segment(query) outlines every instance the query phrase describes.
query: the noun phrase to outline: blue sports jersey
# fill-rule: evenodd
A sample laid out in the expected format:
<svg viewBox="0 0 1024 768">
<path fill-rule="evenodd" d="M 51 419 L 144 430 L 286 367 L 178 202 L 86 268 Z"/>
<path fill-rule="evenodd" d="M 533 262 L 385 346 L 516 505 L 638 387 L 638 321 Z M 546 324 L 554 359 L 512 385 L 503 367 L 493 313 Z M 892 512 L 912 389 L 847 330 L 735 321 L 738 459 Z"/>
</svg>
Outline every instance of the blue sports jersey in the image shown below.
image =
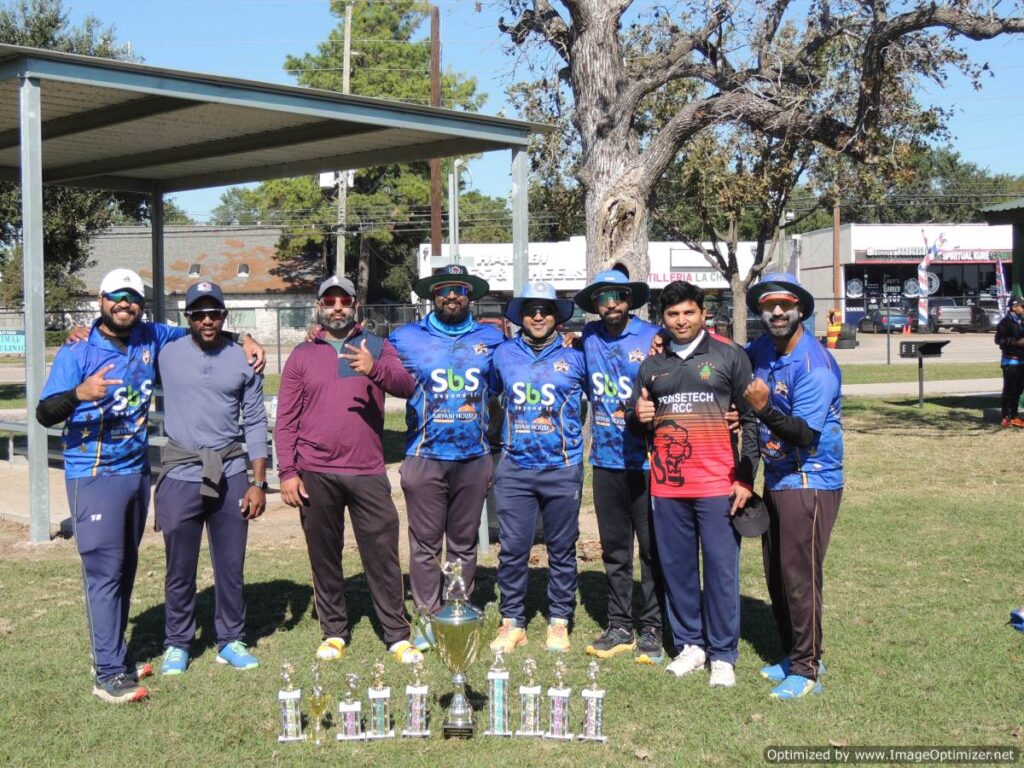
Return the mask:
<svg viewBox="0 0 1024 768">
<path fill-rule="evenodd" d="M 633 393 L 633 385 L 641 364 L 646 357 L 653 338 L 659 332 L 659 327 L 633 316 L 621 334 L 614 339 L 606 335 L 603 322 L 599 320 L 587 323 L 583 331 L 583 341 L 587 372 L 588 394 L 592 410 L 592 442 L 590 460 L 593 465 L 610 469 L 648 469 L 646 440 L 625 428 L 625 407 Z"/>
<path fill-rule="evenodd" d="M 537 354 L 518 336 L 504 342 L 494 353 L 490 387 L 502 396 L 504 416 L 502 441 L 504 457 L 521 467 L 531 469 L 559 468 L 583 463 L 583 448 L 581 408 L 586 378 L 585 355 L 577 349 L 563 348 L 561 340 L 557 340 Z"/>
<path fill-rule="evenodd" d="M 425 317 L 420 323 L 407 324 L 395 330 L 389 338 L 406 368 L 417 381 L 416 390 L 407 402 L 406 415 L 407 430 L 406 455 L 442 460 L 463 460 L 489 454 L 490 448 L 487 440 L 489 377 L 494 350 L 505 338 L 494 326 L 474 322 L 470 331 L 458 336 L 452 336 L 434 328 Z"/>
<path fill-rule="evenodd" d="M 802 418 L 811 430 L 819 433 L 818 439 L 805 449 L 794 446 L 777 437 L 761 422 L 758 426 L 759 446 L 764 463 L 766 489 L 783 490 L 807 488 L 822 490 L 835 490 L 843 488 L 843 437 L 841 395 L 841 372 L 834 358 L 811 334 L 804 333 L 791 354 L 778 357 L 772 337 L 766 334 L 748 345 L 754 376 L 768 383 L 771 406 L 786 414 Z"/>
<path fill-rule="evenodd" d="M 155 364 L 159 351 L 168 343 L 187 334 L 185 329 L 140 321 L 132 330 L 127 345 L 122 350 L 97 329 L 96 322 L 87 341 L 62 347 L 58 352 L 41 395 L 42 400 L 76 387 L 87 378 L 110 364 L 116 366 L 105 375 L 105 379 L 120 379 L 121 383 L 109 387 L 104 398 L 95 402 L 81 402 L 64 424 L 63 441 L 66 479 L 74 479 L 94 476 L 132 474 L 148 470 L 148 414 L 156 376 Z"/>
</svg>

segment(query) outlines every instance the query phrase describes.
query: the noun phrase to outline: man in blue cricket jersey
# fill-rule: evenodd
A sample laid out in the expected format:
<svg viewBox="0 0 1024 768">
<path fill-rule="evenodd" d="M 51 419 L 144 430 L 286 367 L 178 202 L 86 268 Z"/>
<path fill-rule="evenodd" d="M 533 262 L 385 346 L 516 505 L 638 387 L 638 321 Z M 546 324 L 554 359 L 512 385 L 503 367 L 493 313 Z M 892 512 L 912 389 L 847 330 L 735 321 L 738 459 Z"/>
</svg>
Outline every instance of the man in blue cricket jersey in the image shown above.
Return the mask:
<svg viewBox="0 0 1024 768">
<path fill-rule="evenodd" d="M 572 300 L 558 298 L 552 284 L 534 281 L 506 306 L 505 317 L 522 327 L 520 334 L 504 343 L 495 351 L 491 374 L 491 389 L 502 397 L 504 420 L 502 440 L 503 453 L 495 475 L 500 548 L 498 574 L 502 624 L 490 647 L 507 653 L 526 643 L 526 598 L 529 553 L 534 539 L 538 512 L 542 517 L 549 569 L 548 587 L 549 619 L 545 648 L 560 653 L 570 649 L 569 624 L 573 617 L 577 584 L 576 550 L 583 469 L 582 400 L 587 375 L 582 351 L 564 345 L 556 327 L 573 316 Z"/>
<path fill-rule="evenodd" d="M 487 439 L 489 376 L 493 351 L 505 338 L 493 326 L 477 323 L 469 312 L 469 302 L 479 300 L 489 291 L 489 284 L 454 263 L 413 284 L 417 295 L 433 301 L 433 310 L 422 321 L 397 328 L 389 339 L 417 385 L 407 404 L 406 455 L 399 470 L 407 507 L 410 551 L 409 575 L 414 605 L 435 613 L 441 606 L 444 579 L 439 563 L 443 544 L 449 560 L 461 560 L 467 594 L 472 594 L 480 517 L 492 474 L 491 450 Z M 413 639 L 420 650 L 429 649 L 429 641 L 417 633 Z"/>
<path fill-rule="evenodd" d="M 604 659 L 632 650 L 640 663 L 659 663 L 665 658 L 662 643 L 662 620 L 655 551 L 651 539 L 647 452 L 644 438 L 625 427 L 625 408 L 633 392 L 633 382 L 660 327 L 632 315 L 630 311 L 646 304 L 650 290 L 644 282 L 631 282 L 625 274 L 615 269 L 599 272 L 594 281 L 573 298 L 582 310 L 598 314 L 599 320 L 590 322 L 583 328 L 582 341 L 586 360 L 588 395 L 591 404 L 593 496 L 608 586 L 607 629 L 586 648 L 587 653 Z M 641 579 L 640 604 L 633 608 L 633 562 L 634 540 L 638 543 Z"/>
<path fill-rule="evenodd" d="M 57 354 L 36 411 L 37 420 L 47 428 L 64 421 L 63 440 L 66 482 L 75 538 L 83 566 L 83 583 L 95 679 L 92 693 L 106 703 L 136 702 L 149 695 L 138 679 L 152 671 L 150 666 L 130 667 L 125 638 L 138 555 L 149 503 L 148 414 L 156 375 L 155 368 L 158 352 L 169 342 L 186 334 L 187 330 L 141 321 L 144 298 L 143 280 L 132 270 L 115 269 L 102 279 L 98 299 L 100 314 L 84 341 L 62 347 Z M 246 357 L 258 351 L 256 365 L 262 369 L 262 350 L 247 339 Z"/>
<path fill-rule="evenodd" d="M 759 315 L 768 332 L 747 346 L 755 378 L 743 395 L 759 421 L 758 439 L 765 468 L 765 500 L 771 524 L 763 540 L 763 556 L 766 579 L 784 655 L 779 663 L 762 668 L 761 675 L 776 684 L 770 696 L 784 701 L 822 692 L 822 610 L 823 562 L 843 494 L 843 439 L 840 368 L 830 353 L 802 328 L 802 320 L 814 314 L 814 298 L 790 273 L 767 274 L 747 292 L 748 308 Z"/>
<path fill-rule="evenodd" d="M 165 651 L 160 672 L 167 677 L 185 673 L 196 628 L 195 613 L 197 565 L 204 528 L 207 532 L 214 577 L 214 623 L 218 645 L 217 662 L 240 670 L 258 668 L 258 662 L 244 643 L 245 615 L 243 575 L 249 521 L 262 515 L 266 504 L 267 418 L 263 400 L 263 378 L 248 365 L 241 347 L 220 333 L 228 313 L 220 286 L 203 280 L 187 288 L 185 308 L 190 334 L 168 344 L 158 357 L 164 393 L 165 429 L 169 441 L 160 454 L 162 469 L 154 495 L 155 514 L 166 548 L 165 605 Z M 252 462 L 253 482 L 248 481 L 246 457 Z M 244 431 L 239 426 L 239 417 L 244 415 Z"/>
</svg>

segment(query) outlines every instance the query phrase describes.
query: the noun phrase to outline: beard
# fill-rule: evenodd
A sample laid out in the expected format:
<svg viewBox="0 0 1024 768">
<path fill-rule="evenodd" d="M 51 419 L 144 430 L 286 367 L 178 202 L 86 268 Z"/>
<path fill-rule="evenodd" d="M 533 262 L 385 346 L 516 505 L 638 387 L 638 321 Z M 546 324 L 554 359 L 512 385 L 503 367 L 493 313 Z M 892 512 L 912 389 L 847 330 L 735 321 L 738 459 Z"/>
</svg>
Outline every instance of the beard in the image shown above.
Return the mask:
<svg viewBox="0 0 1024 768">
<path fill-rule="evenodd" d="M 439 306 L 435 306 L 435 313 L 440 321 L 446 325 L 455 326 L 462 324 L 469 315 L 469 308 L 468 303 L 464 305 L 460 304 L 451 309 L 447 303 L 443 303 Z"/>
<path fill-rule="evenodd" d="M 799 326 L 801 321 L 799 309 L 795 308 L 788 311 L 784 312 L 782 317 L 786 320 L 786 324 L 773 325 L 772 321 L 775 317 L 772 312 L 764 311 L 761 314 L 761 320 L 770 335 L 775 338 L 787 338 L 791 337 Z"/>
<path fill-rule="evenodd" d="M 348 329 L 353 323 L 353 313 L 349 312 L 339 317 L 335 317 L 334 311 L 329 309 L 320 310 L 320 323 L 325 329 L 335 333 L 339 333 Z"/>
<path fill-rule="evenodd" d="M 141 316 L 141 308 L 136 310 L 130 305 L 127 316 L 119 314 L 115 316 L 114 309 L 116 305 L 109 310 L 105 309 L 101 306 L 100 312 L 101 316 L 101 323 L 113 334 L 119 336 L 127 336 L 139 321 Z"/>
</svg>

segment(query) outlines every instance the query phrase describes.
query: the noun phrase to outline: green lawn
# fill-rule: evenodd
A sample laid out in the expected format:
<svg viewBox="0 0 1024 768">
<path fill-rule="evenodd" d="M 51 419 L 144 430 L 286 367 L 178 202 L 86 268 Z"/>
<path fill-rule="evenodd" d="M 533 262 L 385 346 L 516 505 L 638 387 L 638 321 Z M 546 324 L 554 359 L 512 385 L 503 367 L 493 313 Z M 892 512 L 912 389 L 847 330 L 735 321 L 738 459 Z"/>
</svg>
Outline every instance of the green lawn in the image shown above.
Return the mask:
<svg viewBox="0 0 1024 768">
<path fill-rule="evenodd" d="M 854 384 L 902 382 L 918 381 L 917 365 L 855 364 L 842 365 L 843 384 Z M 970 363 L 951 363 L 932 361 L 927 361 L 925 367 L 926 381 L 990 378 L 1001 378 L 1002 374 L 998 362 Z"/>
<path fill-rule="evenodd" d="M 826 566 L 826 685 L 824 696 L 785 704 L 771 701 L 756 669 L 779 654 L 756 543 L 744 541 L 741 570 L 743 627 L 736 689 L 709 690 L 706 673 L 679 680 L 621 657 L 602 663 L 601 683 L 607 690 L 606 745 L 478 738 L 470 742 L 445 742 L 439 737 L 440 707 L 433 701 L 433 738 L 359 744 L 330 742 L 319 750 L 308 744 L 278 745 L 276 699 L 281 663 L 290 659 L 304 684 L 319 632 L 313 616 L 308 563 L 299 539 L 251 546 L 247 562 L 248 636 L 263 664 L 259 670 L 238 674 L 214 663 L 211 572 L 205 552 L 200 561 L 199 633 L 191 669 L 180 679 L 155 679 L 150 702 L 110 708 L 89 695 L 88 659 L 77 557 L 71 545 L 43 551 L 9 546 L 0 560 L 0 704 L 5 715 L 4 764 L 109 766 L 130 761 L 147 765 L 418 766 L 758 766 L 768 745 L 1021 745 L 1023 736 L 1024 637 L 1007 627 L 1008 610 L 1024 602 L 1020 547 L 1024 505 L 1019 503 L 1020 435 L 980 422 L 981 399 L 932 399 L 920 413 L 914 400 L 851 400 L 847 405 L 847 489 Z M 337 698 L 347 671 L 366 677 L 372 663 L 383 656 L 357 554 L 345 551 L 354 639 L 346 658 L 325 670 L 329 692 Z M 139 658 L 158 662 L 162 640 L 163 551 L 157 545 L 144 548 L 131 613 L 129 645 Z M 567 656 L 576 722 L 587 661 L 582 649 L 604 621 L 604 581 L 600 560 L 581 563 L 581 589 L 571 652 Z M 532 613 L 529 645 L 511 657 L 515 685 L 525 656 L 536 657 L 545 686 L 552 678 L 553 659 L 542 650 L 543 617 Z M 403 726 L 401 694 L 410 675 L 386 659 L 398 730 Z M 450 691 L 450 677 L 434 654 L 428 654 L 425 674 L 435 697 Z M 533 567 L 528 605 L 531 613 L 543 608 L 547 571 Z M 493 598 L 495 559 L 483 559 L 476 598 Z M 478 661 L 468 676 L 479 708 L 487 661 Z"/>
</svg>

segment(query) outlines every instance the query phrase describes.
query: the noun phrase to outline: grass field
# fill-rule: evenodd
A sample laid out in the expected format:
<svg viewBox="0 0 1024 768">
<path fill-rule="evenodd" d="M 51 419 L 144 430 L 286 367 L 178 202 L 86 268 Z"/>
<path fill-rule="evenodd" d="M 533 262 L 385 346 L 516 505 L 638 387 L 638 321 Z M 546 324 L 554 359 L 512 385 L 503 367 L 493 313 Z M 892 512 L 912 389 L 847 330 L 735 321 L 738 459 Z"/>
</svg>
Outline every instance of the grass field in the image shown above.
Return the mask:
<svg viewBox="0 0 1024 768">
<path fill-rule="evenodd" d="M 1020 747 L 1024 741 L 1024 637 L 1007 627 L 1008 610 L 1024 602 L 1020 533 L 1024 514 L 1019 498 L 1022 435 L 981 423 L 979 398 L 938 399 L 918 411 L 915 400 L 850 400 L 847 405 L 847 489 L 826 564 L 825 623 L 827 674 L 824 696 L 784 704 L 770 701 L 756 668 L 779 654 L 756 543 L 744 541 L 741 570 L 743 627 L 736 689 L 709 690 L 706 673 L 679 680 L 621 657 L 602 663 L 601 683 L 607 690 L 606 745 L 478 738 L 470 742 L 444 742 L 438 733 L 441 713 L 436 697 L 450 691 L 450 676 L 431 653 L 425 666 L 433 697 L 432 739 L 371 743 L 277 744 L 276 700 L 281 662 L 292 660 L 303 683 L 320 633 L 313 617 L 308 565 L 300 536 L 251 545 L 247 562 L 248 636 L 263 664 L 259 670 L 238 674 L 214 663 L 211 572 L 206 552 L 200 560 L 199 631 L 192 667 L 182 678 L 153 681 L 150 702 L 113 708 L 91 698 L 78 558 L 69 542 L 38 549 L 6 542 L 0 555 L 0 701 L 6 725 L 1 754 L 6 765 L 191 765 L 502 766 L 758 765 L 768 745 L 994 745 Z M 357 553 L 349 547 L 345 554 L 354 640 L 345 659 L 326 669 L 327 686 L 336 700 L 348 671 L 366 677 L 372 663 L 383 655 Z M 138 658 L 158 662 L 162 641 L 163 547 L 144 546 L 132 608 L 129 645 Z M 576 724 L 587 661 L 582 649 L 604 622 L 604 576 L 591 542 L 582 542 L 580 596 L 572 651 L 567 655 Z M 553 661 L 543 650 L 544 558 L 532 570 L 530 644 L 511 657 L 514 685 L 525 656 L 536 657 L 544 685 L 551 681 Z M 401 693 L 410 675 L 386 658 L 398 730 L 403 724 Z M 476 600 L 494 597 L 494 555 L 484 558 Z M 487 662 L 480 660 L 468 675 L 478 709 Z M 585 498 L 583 516 L 594 514 Z"/>
</svg>

